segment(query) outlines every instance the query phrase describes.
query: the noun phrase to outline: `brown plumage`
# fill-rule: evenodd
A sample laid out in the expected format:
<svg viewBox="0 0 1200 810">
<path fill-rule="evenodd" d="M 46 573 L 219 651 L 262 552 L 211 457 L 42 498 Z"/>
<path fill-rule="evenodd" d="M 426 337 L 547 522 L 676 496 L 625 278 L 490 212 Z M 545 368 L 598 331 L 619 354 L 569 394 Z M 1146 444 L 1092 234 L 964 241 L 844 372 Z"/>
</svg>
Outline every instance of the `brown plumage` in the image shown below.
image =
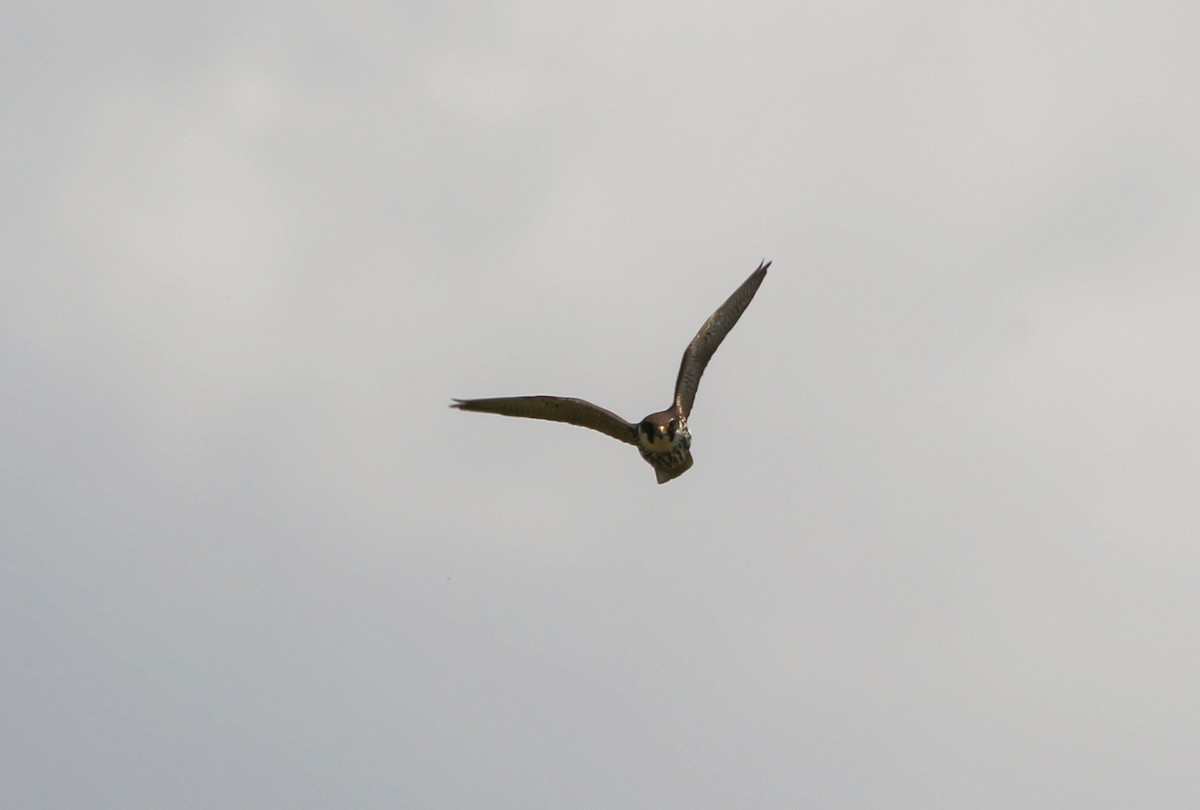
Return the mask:
<svg viewBox="0 0 1200 810">
<path fill-rule="evenodd" d="M 703 325 L 685 350 L 677 377 L 673 402 L 668 409 L 649 415 L 637 424 L 627 422 L 612 412 L 581 399 L 549 396 L 532 396 L 455 400 L 452 407 L 464 410 L 562 422 L 592 429 L 637 447 L 644 459 L 654 467 L 658 483 L 664 483 L 680 475 L 691 467 L 690 434 L 687 424 L 700 380 L 712 356 L 748 306 L 762 282 L 771 263 L 763 262 L 716 311 Z"/>
</svg>

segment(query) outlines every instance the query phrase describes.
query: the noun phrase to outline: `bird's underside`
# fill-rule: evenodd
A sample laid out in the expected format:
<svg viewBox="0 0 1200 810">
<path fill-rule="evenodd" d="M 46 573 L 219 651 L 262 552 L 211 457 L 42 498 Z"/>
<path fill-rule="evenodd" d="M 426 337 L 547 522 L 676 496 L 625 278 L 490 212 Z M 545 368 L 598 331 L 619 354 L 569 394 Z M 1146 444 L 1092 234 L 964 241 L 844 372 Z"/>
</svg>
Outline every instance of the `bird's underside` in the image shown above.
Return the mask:
<svg viewBox="0 0 1200 810">
<path fill-rule="evenodd" d="M 691 437 L 687 423 L 701 377 L 712 356 L 748 306 L 762 282 L 771 263 L 763 262 L 707 320 L 685 350 L 677 377 L 673 401 L 667 409 L 649 415 L 635 425 L 609 411 L 582 399 L 541 395 L 477 399 L 456 399 L 452 407 L 462 410 L 562 422 L 592 429 L 637 447 L 642 456 L 655 470 L 657 481 L 661 484 L 680 476 L 691 467 L 693 462 L 690 451 Z"/>
</svg>

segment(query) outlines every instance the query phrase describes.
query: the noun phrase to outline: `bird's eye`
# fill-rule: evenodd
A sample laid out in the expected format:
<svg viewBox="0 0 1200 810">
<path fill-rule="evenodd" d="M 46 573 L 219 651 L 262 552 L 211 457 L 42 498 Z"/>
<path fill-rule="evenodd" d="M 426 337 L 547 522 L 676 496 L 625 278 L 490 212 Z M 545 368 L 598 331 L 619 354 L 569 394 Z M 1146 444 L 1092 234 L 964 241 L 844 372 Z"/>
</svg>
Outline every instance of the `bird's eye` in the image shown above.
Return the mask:
<svg viewBox="0 0 1200 810">
<path fill-rule="evenodd" d="M 673 440 L 675 437 L 678 430 L 679 424 L 677 419 L 671 419 L 668 424 L 667 428 L 668 436 Z"/>
</svg>

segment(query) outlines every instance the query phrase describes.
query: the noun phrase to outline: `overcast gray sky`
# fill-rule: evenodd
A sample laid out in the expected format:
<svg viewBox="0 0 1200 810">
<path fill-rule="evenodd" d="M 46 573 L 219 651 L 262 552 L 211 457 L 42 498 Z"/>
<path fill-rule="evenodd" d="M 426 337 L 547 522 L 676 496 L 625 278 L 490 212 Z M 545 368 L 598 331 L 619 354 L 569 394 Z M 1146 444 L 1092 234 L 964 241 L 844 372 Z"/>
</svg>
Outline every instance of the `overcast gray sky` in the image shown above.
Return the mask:
<svg viewBox="0 0 1200 810">
<path fill-rule="evenodd" d="M 1200 800 L 1200 8 L 1195 2 L 1021 3 L 214 3 L 8 3 L 0 33 L 0 286 L 0 646 L 0 803 L 11 808 L 1193 808 Z M 763 257 L 775 262 L 757 298 L 707 370 L 691 422 L 695 467 L 663 487 L 632 448 L 576 427 L 450 411 L 449 398 L 544 393 L 586 397 L 633 420 L 666 406 L 685 342 Z"/>
</svg>

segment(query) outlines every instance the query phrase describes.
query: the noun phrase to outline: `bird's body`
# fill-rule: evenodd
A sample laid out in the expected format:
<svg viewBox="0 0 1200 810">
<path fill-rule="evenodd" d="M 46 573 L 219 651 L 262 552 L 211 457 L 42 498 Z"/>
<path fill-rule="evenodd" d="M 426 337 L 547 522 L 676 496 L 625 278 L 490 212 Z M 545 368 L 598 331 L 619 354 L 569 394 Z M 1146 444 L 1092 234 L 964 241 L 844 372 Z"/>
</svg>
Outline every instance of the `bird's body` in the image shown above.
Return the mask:
<svg viewBox="0 0 1200 810">
<path fill-rule="evenodd" d="M 701 377 L 711 357 L 750 303 L 766 275 L 771 262 L 763 262 L 704 324 L 685 350 L 677 378 L 673 402 L 667 409 L 649 415 L 637 424 L 630 423 L 611 412 L 580 399 L 548 396 L 533 396 L 456 400 L 452 408 L 563 422 L 596 430 L 638 448 L 643 458 L 655 469 L 657 481 L 661 484 L 681 475 L 692 466 L 691 437 L 687 423 Z"/>
<path fill-rule="evenodd" d="M 692 466 L 693 460 L 690 453 L 691 437 L 686 418 L 674 407 L 648 416 L 638 425 L 638 449 L 642 456 L 655 470 L 658 483 L 664 483 L 680 475 Z"/>
</svg>

